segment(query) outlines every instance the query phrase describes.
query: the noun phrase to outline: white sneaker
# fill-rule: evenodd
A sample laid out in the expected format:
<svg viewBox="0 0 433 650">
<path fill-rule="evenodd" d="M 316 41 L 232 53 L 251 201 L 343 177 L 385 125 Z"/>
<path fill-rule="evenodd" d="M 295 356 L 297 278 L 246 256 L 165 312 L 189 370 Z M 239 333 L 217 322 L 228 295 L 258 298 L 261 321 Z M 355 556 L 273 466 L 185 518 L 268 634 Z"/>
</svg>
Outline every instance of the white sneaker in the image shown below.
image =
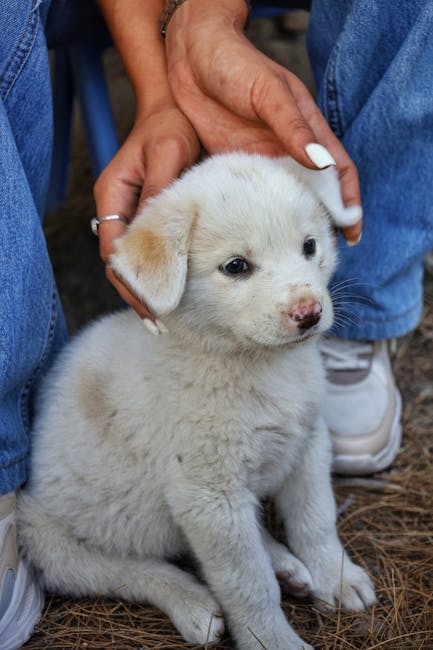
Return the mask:
<svg viewBox="0 0 433 650">
<path fill-rule="evenodd" d="M 333 468 L 336 473 L 355 475 L 368 474 L 383 470 L 391 464 L 399 451 L 401 440 L 401 397 L 395 383 L 390 362 L 386 341 L 366 342 L 339 339 L 330 337 L 322 339 L 320 346 L 327 374 L 327 395 L 324 407 L 325 419 L 330 429 L 334 455 Z"/>
<path fill-rule="evenodd" d="M 0 649 L 5 650 L 18 650 L 30 637 L 34 627 L 40 618 L 44 602 L 44 596 L 24 562 L 19 559 L 16 539 L 15 512 L 16 496 L 12 493 L 5 496 L 0 497 Z"/>
</svg>

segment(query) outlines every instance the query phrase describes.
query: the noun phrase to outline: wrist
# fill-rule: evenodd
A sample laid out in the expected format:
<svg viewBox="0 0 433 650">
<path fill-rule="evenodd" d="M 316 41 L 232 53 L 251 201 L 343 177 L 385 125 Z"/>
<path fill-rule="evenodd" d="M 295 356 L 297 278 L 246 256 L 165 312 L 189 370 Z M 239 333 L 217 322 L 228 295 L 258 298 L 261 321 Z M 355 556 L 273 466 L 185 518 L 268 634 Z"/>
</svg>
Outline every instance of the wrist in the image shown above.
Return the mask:
<svg viewBox="0 0 433 650">
<path fill-rule="evenodd" d="M 166 61 L 164 47 L 158 28 L 158 18 L 162 10 L 164 0 L 130 0 L 126 3 L 121 0 L 96 0 L 103 14 L 114 43 L 121 57 L 126 73 L 134 91 L 138 106 L 157 103 L 170 93 L 167 77 Z M 129 7 L 125 11 L 125 3 Z"/>
<path fill-rule="evenodd" d="M 145 122 L 150 116 L 171 109 L 180 110 L 175 101 L 173 95 L 169 86 L 164 84 L 150 87 L 145 86 L 135 93 L 136 99 L 136 114 L 135 123 Z"/>
<path fill-rule="evenodd" d="M 249 0 L 167 0 L 164 12 L 160 21 L 160 26 L 165 22 L 165 32 L 172 31 L 173 26 L 176 30 L 190 27 L 195 30 L 206 24 L 213 27 L 224 25 L 228 27 L 232 27 L 239 31 L 243 31 L 248 20 L 250 3 Z M 172 3 L 175 3 L 174 8 Z"/>
</svg>

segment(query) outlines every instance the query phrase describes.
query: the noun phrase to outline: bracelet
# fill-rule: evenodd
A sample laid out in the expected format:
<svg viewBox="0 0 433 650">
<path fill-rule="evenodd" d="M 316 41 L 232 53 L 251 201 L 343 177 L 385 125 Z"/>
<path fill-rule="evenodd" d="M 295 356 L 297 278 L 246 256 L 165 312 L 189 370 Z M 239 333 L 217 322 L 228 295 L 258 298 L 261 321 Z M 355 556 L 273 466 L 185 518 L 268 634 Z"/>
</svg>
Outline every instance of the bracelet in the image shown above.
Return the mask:
<svg viewBox="0 0 433 650">
<path fill-rule="evenodd" d="M 162 37 L 165 37 L 167 28 L 170 21 L 173 15 L 178 8 L 182 5 L 185 0 L 167 0 L 165 8 L 159 20 L 159 27 Z M 251 8 L 251 4 L 250 0 L 244 0 L 248 8 L 248 18 L 250 13 Z"/>
<path fill-rule="evenodd" d="M 164 10 L 159 20 L 159 26 L 161 35 L 165 38 L 167 27 L 172 17 L 175 12 L 181 5 L 186 0 L 167 0 Z"/>
</svg>

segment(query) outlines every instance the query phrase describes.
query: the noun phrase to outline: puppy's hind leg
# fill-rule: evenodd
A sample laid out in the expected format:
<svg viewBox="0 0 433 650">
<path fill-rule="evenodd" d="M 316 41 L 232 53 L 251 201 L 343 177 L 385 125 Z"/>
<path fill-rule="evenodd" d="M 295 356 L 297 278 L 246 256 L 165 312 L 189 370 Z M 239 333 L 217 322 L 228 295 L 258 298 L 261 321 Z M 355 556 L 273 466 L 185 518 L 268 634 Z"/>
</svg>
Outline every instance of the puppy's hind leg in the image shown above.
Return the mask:
<svg viewBox="0 0 433 650">
<path fill-rule="evenodd" d="M 34 498 L 21 494 L 18 510 L 18 525 L 19 541 L 23 557 L 37 570 L 43 586 L 48 590 L 75 597 L 88 596 L 105 596 L 139 602 L 147 602 L 157 607 L 167 614 L 176 628 L 187 642 L 203 645 L 218 642 L 224 631 L 224 624 L 219 606 L 207 588 L 201 584 L 191 575 L 171 564 L 162 560 L 152 559 L 138 560 L 105 555 L 100 550 L 90 547 L 76 537 L 65 523 L 46 512 Z"/>
</svg>

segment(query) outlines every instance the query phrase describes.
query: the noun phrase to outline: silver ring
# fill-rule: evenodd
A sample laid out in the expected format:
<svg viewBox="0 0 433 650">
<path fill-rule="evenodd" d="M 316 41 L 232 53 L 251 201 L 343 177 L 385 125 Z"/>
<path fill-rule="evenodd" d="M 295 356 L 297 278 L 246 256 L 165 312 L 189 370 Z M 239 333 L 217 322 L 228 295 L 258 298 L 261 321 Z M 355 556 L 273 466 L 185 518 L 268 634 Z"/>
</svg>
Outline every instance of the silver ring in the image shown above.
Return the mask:
<svg viewBox="0 0 433 650">
<path fill-rule="evenodd" d="M 98 217 L 92 218 L 90 223 L 92 232 L 95 236 L 99 236 L 99 225 L 106 221 L 121 221 L 129 225 L 129 219 L 121 215 L 115 214 L 106 216 L 97 218 Z"/>
</svg>

